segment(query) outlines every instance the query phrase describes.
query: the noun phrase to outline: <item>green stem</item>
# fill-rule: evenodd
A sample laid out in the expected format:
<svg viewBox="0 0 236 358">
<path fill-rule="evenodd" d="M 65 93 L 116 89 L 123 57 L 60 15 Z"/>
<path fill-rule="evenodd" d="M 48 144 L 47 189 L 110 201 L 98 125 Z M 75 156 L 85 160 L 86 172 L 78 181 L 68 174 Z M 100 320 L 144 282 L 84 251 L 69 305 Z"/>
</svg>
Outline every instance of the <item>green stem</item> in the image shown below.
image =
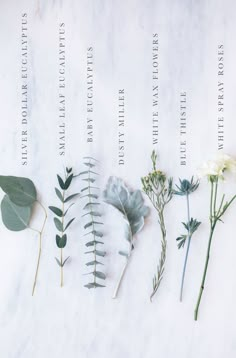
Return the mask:
<svg viewBox="0 0 236 358">
<path fill-rule="evenodd" d="M 216 209 L 216 201 L 217 191 L 218 181 L 217 181 L 214 186 L 214 182 L 211 181 L 211 189 L 210 210 L 210 221 L 211 227 L 208 244 L 207 252 L 204 269 L 199 293 L 194 313 L 194 319 L 197 321 L 199 308 L 205 284 L 205 282 L 208 266 L 210 254 L 211 244 L 214 231 L 217 222 L 217 218 L 215 217 Z"/>
<path fill-rule="evenodd" d="M 61 271 L 60 269 L 61 273 L 61 287 L 63 287 L 64 283 L 63 268 L 63 250 L 61 247 L 61 257 L 60 255 L 61 263 Z"/>
<path fill-rule="evenodd" d="M 37 263 L 35 275 L 33 286 L 32 293 L 32 297 L 34 294 L 37 281 L 38 274 L 40 262 L 41 257 L 42 243 L 42 235 L 46 222 L 47 218 L 47 214 L 46 210 L 42 204 L 38 201 L 37 201 L 38 203 L 43 209 L 45 213 L 45 216 L 44 221 L 42 226 L 41 231 L 36 230 L 31 228 L 33 230 L 38 232 L 39 234 L 39 249 Z"/>
<path fill-rule="evenodd" d="M 183 269 L 181 284 L 180 297 L 180 302 L 182 302 L 183 290 L 185 275 L 187 263 L 189 251 L 191 241 L 191 237 L 189 229 L 188 230 L 188 241 L 186 253 L 185 258 Z M 190 215 L 189 200 L 189 196 L 187 192 L 186 196 L 187 204 L 187 218 L 189 224 L 190 222 Z"/>
<path fill-rule="evenodd" d="M 216 221 L 215 221 L 211 229 L 210 235 L 209 238 L 207 252 L 204 269 L 203 275 L 202 279 L 199 293 L 197 302 L 194 313 L 194 319 L 197 320 L 198 318 L 198 313 L 201 300 L 205 284 L 205 282 L 208 266 L 210 256 L 210 252 L 212 240 L 213 235 L 216 224 Z"/>
<path fill-rule="evenodd" d="M 159 262 L 159 264 L 157 267 L 157 273 L 158 274 L 154 275 L 153 284 L 153 289 L 152 293 L 150 297 L 150 301 L 152 302 L 152 300 L 158 289 L 161 283 L 163 277 L 165 261 L 166 259 L 166 253 L 167 245 L 166 236 L 166 232 L 164 218 L 164 206 L 162 209 L 158 210 L 160 228 L 161 228 L 162 237 L 161 242 L 161 248 L 162 246 L 161 254 Z"/>
</svg>

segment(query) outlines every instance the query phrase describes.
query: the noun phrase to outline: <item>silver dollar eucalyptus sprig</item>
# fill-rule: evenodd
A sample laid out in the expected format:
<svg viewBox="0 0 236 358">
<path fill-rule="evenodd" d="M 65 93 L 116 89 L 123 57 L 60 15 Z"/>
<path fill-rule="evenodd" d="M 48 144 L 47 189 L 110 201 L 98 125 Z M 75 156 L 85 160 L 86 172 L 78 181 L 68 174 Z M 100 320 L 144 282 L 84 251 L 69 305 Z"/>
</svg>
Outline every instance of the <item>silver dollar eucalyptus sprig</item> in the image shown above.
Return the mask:
<svg viewBox="0 0 236 358">
<path fill-rule="evenodd" d="M 56 236 L 56 242 L 57 246 L 60 250 L 60 259 L 56 258 L 55 259 L 57 263 L 60 267 L 60 284 L 62 288 L 64 284 L 64 276 L 63 269 L 65 264 L 69 258 L 63 259 L 63 250 L 67 243 L 67 235 L 66 231 L 75 219 L 74 217 L 65 223 L 65 218 L 69 210 L 74 203 L 70 202 L 79 194 L 77 193 L 68 195 L 67 192 L 72 182 L 74 175 L 71 168 L 66 168 L 65 179 L 63 180 L 58 174 L 57 176 L 58 182 L 60 189 L 56 188 L 55 189 L 56 194 L 59 199 L 61 204 L 60 208 L 53 206 L 49 206 L 49 209 L 55 214 L 54 221 L 55 226 L 59 233 Z"/>
<path fill-rule="evenodd" d="M 191 218 L 190 214 L 189 195 L 194 192 L 198 188 L 199 184 L 199 180 L 194 181 L 194 180 L 193 176 L 190 181 L 183 179 L 184 180 L 179 179 L 179 185 L 176 185 L 177 190 L 174 190 L 174 194 L 181 196 L 185 196 L 186 200 L 187 208 L 187 222 L 182 223 L 188 234 L 184 234 L 180 236 L 176 239 L 178 243 L 178 248 L 184 248 L 186 242 L 187 240 L 187 246 L 184 263 L 181 282 L 180 295 L 180 301 L 182 301 L 184 282 L 187 263 L 190 245 L 193 234 L 198 228 L 201 223 L 195 219 Z"/>
<path fill-rule="evenodd" d="M 114 293 L 113 298 L 117 297 L 120 286 L 135 246 L 135 235 L 143 228 L 144 224 L 144 220 L 149 213 L 149 208 L 144 205 L 144 200 L 140 190 L 131 191 L 125 184 L 122 179 L 115 177 L 110 177 L 107 184 L 106 188 L 104 192 L 104 201 L 116 208 L 123 216 L 126 225 L 125 230 L 125 238 L 128 243 L 128 247 L 126 251 L 119 251 L 119 254 L 124 257 L 125 263 L 120 276 Z"/>
<path fill-rule="evenodd" d="M 1 204 L 1 209 L 2 219 L 4 224 L 9 230 L 14 231 L 21 231 L 28 228 L 38 233 L 39 235 L 39 247 L 37 263 L 32 292 L 32 296 L 34 295 L 38 274 L 41 255 L 42 241 L 42 236 L 43 232 L 46 222 L 47 217 L 47 213 L 43 205 L 38 201 L 37 196 L 37 192 L 34 183 L 30 179 L 22 177 L 8 176 L 0 176 L 0 186 L 6 194 L 3 198 Z M 35 204 L 37 204 L 43 209 L 44 213 L 44 218 L 42 226 L 40 230 L 30 227 L 30 222 Z"/>
<path fill-rule="evenodd" d="M 164 272 L 166 257 L 167 245 L 166 234 L 166 230 L 164 216 L 164 212 L 167 204 L 169 203 L 173 196 L 173 178 L 167 178 L 166 173 L 156 169 L 157 155 L 153 149 L 151 157 L 153 167 L 151 173 L 141 179 L 144 191 L 151 201 L 154 207 L 157 211 L 158 217 L 158 221 L 160 226 L 161 232 L 161 253 L 156 273 L 153 278 L 153 290 L 150 297 L 151 302 L 158 289 L 162 280 Z"/>
<path fill-rule="evenodd" d="M 99 279 L 106 280 L 106 275 L 98 267 L 102 266 L 101 258 L 105 256 L 106 252 L 97 248 L 104 244 L 102 240 L 103 234 L 100 227 L 104 224 L 101 219 L 102 216 L 100 207 L 101 207 L 99 192 L 99 187 L 96 186 L 96 183 L 98 174 L 99 173 L 95 172 L 98 162 L 97 160 L 91 157 L 84 157 L 84 163 L 86 170 L 80 173 L 79 176 L 82 176 L 82 181 L 86 184 L 81 190 L 81 198 L 86 199 L 86 203 L 83 209 L 86 212 L 83 216 L 87 221 L 85 225 L 84 224 L 84 229 L 89 231 L 84 235 L 90 239 L 86 244 L 86 248 L 92 248 L 84 254 L 92 255 L 93 259 L 86 263 L 87 267 L 92 270 L 87 274 L 93 276 L 93 280 L 84 286 L 88 288 L 88 289 L 102 287 L 106 286 L 96 281 Z"/>
</svg>

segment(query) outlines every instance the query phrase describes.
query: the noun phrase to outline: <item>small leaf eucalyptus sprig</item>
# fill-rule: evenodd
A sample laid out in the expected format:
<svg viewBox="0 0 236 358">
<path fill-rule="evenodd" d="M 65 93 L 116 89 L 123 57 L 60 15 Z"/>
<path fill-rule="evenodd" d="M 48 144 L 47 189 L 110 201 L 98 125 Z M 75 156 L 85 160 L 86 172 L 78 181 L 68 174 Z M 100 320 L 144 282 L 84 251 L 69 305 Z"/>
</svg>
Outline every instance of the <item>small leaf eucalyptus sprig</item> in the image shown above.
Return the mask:
<svg viewBox="0 0 236 358">
<path fill-rule="evenodd" d="M 100 198 L 99 191 L 99 187 L 95 186 L 96 184 L 98 173 L 94 171 L 97 166 L 98 162 L 97 160 L 91 157 L 84 157 L 84 164 L 86 168 L 83 172 L 79 173 L 85 185 L 81 190 L 81 198 L 86 199 L 86 203 L 83 209 L 86 213 L 82 216 L 88 220 L 84 226 L 85 230 L 90 229 L 84 236 L 89 237 L 89 241 L 86 243 L 86 247 L 91 249 L 84 254 L 92 255 L 93 259 L 86 263 L 87 267 L 91 268 L 91 271 L 87 274 L 93 276 L 93 280 L 84 286 L 89 289 L 94 288 L 101 288 L 106 286 L 97 281 L 98 279 L 105 280 L 107 276 L 99 269 L 98 271 L 98 266 L 102 266 L 101 258 L 105 256 L 106 252 L 97 248 L 98 247 L 104 244 L 102 240 L 103 234 L 100 227 L 104 224 L 101 219 L 102 216 L 100 208 L 101 204 L 99 200 Z"/>
<path fill-rule="evenodd" d="M 135 247 L 135 235 L 144 227 L 145 219 L 149 213 L 149 208 L 144 205 L 144 200 L 140 190 L 131 191 L 125 184 L 122 179 L 115 177 L 110 177 L 107 184 L 106 188 L 104 192 L 104 198 L 105 202 L 111 205 L 119 211 L 123 216 L 126 225 L 125 238 L 128 243 L 128 251 L 119 251 L 119 254 L 125 258 L 125 264 L 122 270 L 116 287 L 114 293 L 113 298 L 116 299 L 120 287 L 129 262 L 132 254 Z"/>
<path fill-rule="evenodd" d="M 60 251 L 60 259 L 55 257 L 56 262 L 60 267 L 60 284 L 62 288 L 64 284 L 64 278 L 63 269 L 65 264 L 69 258 L 63 259 L 63 249 L 65 248 L 67 241 L 67 236 L 66 231 L 75 219 L 75 218 L 70 219 L 65 225 L 65 218 L 69 210 L 75 203 L 70 203 L 70 205 L 67 204 L 78 195 L 78 193 L 67 195 L 67 190 L 69 189 L 73 179 L 74 175 L 71 168 L 66 168 L 65 179 L 63 180 L 58 174 L 57 177 L 60 188 L 61 189 L 55 188 L 56 194 L 59 199 L 61 203 L 61 208 L 53 206 L 49 206 L 49 209 L 57 216 L 54 219 L 54 223 L 56 228 L 59 232 L 59 234 L 56 234 L 56 243 Z"/>
<path fill-rule="evenodd" d="M 186 268 L 188 257 L 191 240 L 193 234 L 198 228 L 201 223 L 195 219 L 193 219 L 190 215 L 189 195 L 195 191 L 196 191 L 199 185 L 199 180 L 194 181 L 194 180 L 193 176 L 190 181 L 186 179 L 181 180 L 180 178 L 179 181 L 179 185 L 176 185 L 177 190 L 174 190 L 174 194 L 181 196 L 185 196 L 187 205 L 187 221 L 186 223 L 182 223 L 187 232 L 188 233 L 182 235 L 176 239 L 178 243 L 178 248 L 184 248 L 186 242 L 187 240 L 187 247 L 186 252 L 183 269 L 181 282 L 180 297 L 180 301 L 182 301 L 184 283 Z"/>
<path fill-rule="evenodd" d="M 42 204 L 38 201 L 37 196 L 37 192 L 34 183 L 30 179 L 22 177 L 8 176 L 0 176 L 0 186 L 6 194 L 3 198 L 1 204 L 1 209 L 2 219 L 4 224 L 9 230 L 14 231 L 21 231 L 28 228 L 38 233 L 39 235 L 39 247 L 38 256 L 35 275 L 34 279 L 32 292 L 32 296 L 34 295 L 38 274 L 40 262 L 42 246 L 42 236 L 43 232 L 46 222 L 47 218 L 47 214 L 46 210 Z M 33 228 L 29 226 L 33 211 L 34 207 L 36 203 L 43 209 L 44 213 L 44 218 L 42 226 L 40 230 Z"/>
<path fill-rule="evenodd" d="M 166 257 L 167 244 L 166 235 L 166 230 L 164 216 L 164 212 L 167 204 L 169 203 L 173 196 L 173 178 L 167 178 L 166 174 L 156 168 L 157 156 L 154 150 L 151 155 L 151 159 L 153 167 L 151 173 L 141 179 L 144 191 L 151 201 L 158 214 L 158 221 L 160 226 L 161 232 L 161 253 L 158 265 L 157 266 L 157 271 L 153 278 L 153 290 L 150 297 L 151 302 L 158 289 L 162 280 L 164 272 Z"/>
<path fill-rule="evenodd" d="M 225 194 L 223 194 L 221 199 L 218 203 L 218 188 L 220 180 L 224 180 L 224 176 L 225 172 L 236 173 L 236 160 L 230 156 L 222 153 L 223 154 L 219 154 L 217 159 L 206 162 L 200 169 L 199 174 L 202 177 L 207 177 L 208 181 L 210 184 L 210 215 L 209 219 L 210 223 L 210 230 L 207 251 L 204 269 L 198 297 L 197 302 L 194 313 L 194 319 L 197 320 L 199 308 L 203 292 L 205 285 L 206 276 L 209 262 L 211 246 L 214 233 L 218 222 L 222 222 L 222 218 L 227 210 L 231 205 L 236 198 L 236 194 L 228 201 L 225 200 Z"/>
</svg>

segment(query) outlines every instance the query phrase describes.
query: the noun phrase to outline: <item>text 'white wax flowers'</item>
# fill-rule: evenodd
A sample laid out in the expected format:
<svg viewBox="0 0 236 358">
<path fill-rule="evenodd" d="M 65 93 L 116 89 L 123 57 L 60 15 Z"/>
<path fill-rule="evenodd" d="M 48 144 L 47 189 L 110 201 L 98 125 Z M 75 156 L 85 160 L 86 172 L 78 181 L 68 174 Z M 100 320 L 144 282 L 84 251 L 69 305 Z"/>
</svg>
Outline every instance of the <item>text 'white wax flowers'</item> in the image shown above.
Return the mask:
<svg viewBox="0 0 236 358">
<path fill-rule="evenodd" d="M 200 178 L 203 177 L 207 176 L 208 178 L 212 177 L 216 177 L 222 179 L 224 179 L 224 172 L 227 171 L 236 174 L 236 160 L 232 157 L 227 154 L 221 153 L 220 153 L 215 160 L 210 160 L 206 162 L 200 167 L 198 171 L 198 175 Z"/>
</svg>

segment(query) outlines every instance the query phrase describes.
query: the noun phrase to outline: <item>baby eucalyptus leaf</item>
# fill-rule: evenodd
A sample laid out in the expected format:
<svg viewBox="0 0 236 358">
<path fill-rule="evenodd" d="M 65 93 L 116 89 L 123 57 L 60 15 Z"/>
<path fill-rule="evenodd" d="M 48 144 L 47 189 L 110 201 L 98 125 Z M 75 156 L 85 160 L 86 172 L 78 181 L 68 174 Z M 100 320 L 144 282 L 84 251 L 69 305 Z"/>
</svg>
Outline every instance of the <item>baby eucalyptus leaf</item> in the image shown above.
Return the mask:
<svg viewBox="0 0 236 358">
<path fill-rule="evenodd" d="M 92 178 L 87 178 L 83 179 L 83 181 L 90 182 L 90 183 L 94 183 L 96 180 Z"/>
<path fill-rule="evenodd" d="M 54 218 L 54 222 L 56 227 L 59 231 L 63 232 L 63 225 L 61 221 L 57 218 Z"/>
<path fill-rule="evenodd" d="M 85 234 L 84 236 L 86 236 L 92 234 L 94 236 L 99 237 L 103 237 L 103 233 L 99 231 L 95 230 L 91 231 Z"/>
<path fill-rule="evenodd" d="M 94 261 L 87 262 L 86 265 L 87 266 L 92 266 L 96 264 L 96 265 L 101 264 L 99 265 L 104 265 L 104 264 L 96 260 L 92 260 Z"/>
<path fill-rule="evenodd" d="M 98 224 L 96 225 L 100 224 L 98 225 L 103 225 L 103 223 L 95 221 L 92 221 L 84 225 L 84 228 L 87 229 L 89 227 Z"/>
<path fill-rule="evenodd" d="M 1 203 L 1 207 L 2 219 L 4 224 L 9 230 L 14 231 L 19 231 L 23 230 L 28 227 L 31 215 L 31 206 L 26 207 L 20 206 L 17 205 L 12 202 L 11 201 L 8 195 L 5 195 Z"/>
<path fill-rule="evenodd" d="M 62 210 L 58 208 L 53 206 L 49 206 L 49 209 L 55 214 L 60 217 L 64 216 L 63 215 L 63 214 Z"/>
<path fill-rule="evenodd" d="M 103 285 L 99 284 L 95 282 L 92 283 L 90 283 L 83 286 L 89 289 L 99 287 L 106 287 Z"/>
<path fill-rule="evenodd" d="M 104 257 L 106 254 L 106 252 L 98 250 L 95 250 L 91 251 L 85 252 L 85 254 L 94 253 L 99 256 Z"/>
<path fill-rule="evenodd" d="M 88 197 L 89 198 L 98 199 L 99 196 L 97 194 L 93 194 L 89 193 L 89 194 L 84 195 L 80 198 Z"/>
<path fill-rule="evenodd" d="M 105 244 L 103 242 L 95 240 L 91 241 L 90 241 L 86 243 L 87 248 L 88 247 L 93 246 L 97 244 Z"/>
<path fill-rule="evenodd" d="M 67 235 L 65 234 L 61 236 L 57 235 L 56 236 L 56 241 L 58 248 L 64 248 L 66 246 L 67 240 Z"/>
<path fill-rule="evenodd" d="M 100 204 L 101 203 L 94 202 L 90 202 L 88 203 L 84 206 L 83 210 L 93 209 L 93 206 L 99 206 Z"/>
<path fill-rule="evenodd" d="M 81 216 L 83 217 L 88 215 L 96 217 L 102 217 L 102 215 L 98 212 L 93 211 L 86 213 L 83 215 Z"/>
<path fill-rule="evenodd" d="M 95 164 L 93 164 L 89 162 L 86 162 L 83 164 L 91 168 L 95 167 Z"/>
<path fill-rule="evenodd" d="M 106 275 L 102 272 L 98 271 L 94 271 L 93 274 L 95 276 L 101 279 L 105 280 L 106 279 Z"/>
<path fill-rule="evenodd" d="M 22 177 L 6 176 L 0 176 L 0 186 L 4 192 L 8 195 L 11 202 L 19 206 L 30 206 L 37 200 L 37 196 L 36 189 L 33 183 L 30 179 Z"/>
<path fill-rule="evenodd" d="M 117 252 L 121 255 L 126 257 L 127 259 L 128 257 L 128 253 L 123 251 L 122 251 Z"/>
</svg>

